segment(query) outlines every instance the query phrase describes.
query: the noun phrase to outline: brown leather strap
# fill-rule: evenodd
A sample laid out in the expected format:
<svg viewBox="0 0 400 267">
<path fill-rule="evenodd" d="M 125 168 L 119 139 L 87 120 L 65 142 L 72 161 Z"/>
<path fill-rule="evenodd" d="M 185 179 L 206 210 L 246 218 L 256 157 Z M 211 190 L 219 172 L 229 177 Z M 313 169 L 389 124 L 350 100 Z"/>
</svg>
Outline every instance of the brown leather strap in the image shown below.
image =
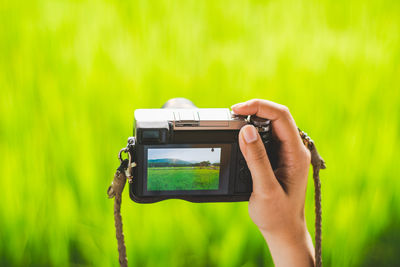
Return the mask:
<svg viewBox="0 0 400 267">
<path fill-rule="evenodd" d="M 120 211 L 122 198 L 122 192 L 124 188 L 126 181 L 126 177 L 124 171 L 120 171 L 119 168 L 115 173 L 113 181 L 107 192 L 109 198 L 114 198 L 114 214 L 116 234 L 118 245 L 119 260 L 120 266 L 127 267 L 128 263 L 126 253 L 126 248 L 124 240 L 123 228 L 122 219 Z"/>
<path fill-rule="evenodd" d="M 312 139 L 305 133 L 299 129 L 299 132 L 303 142 L 310 151 L 311 153 L 311 164 L 313 167 L 313 176 L 315 193 L 314 197 L 315 201 L 315 261 L 316 267 L 322 267 L 322 218 L 321 195 L 321 184 L 319 174 L 320 169 L 325 169 L 326 167 L 325 162 L 319 154 Z"/>
<path fill-rule="evenodd" d="M 322 219 L 321 196 L 321 184 L 319 176 L 319 172 L 321 168 L 319 163 L 318 162 L 316 166 L 312 162 L 313 168 L 313 175 L 315 194 L 314 196 L 315 200 L 315 253 L 316 265 L 317 267 L 321 267 L 322 265 Z M 317 154 L 313 157 L 317 157 L 318 153 L 316 152 L 314 153 Z M 313 151 L 317 151 L 315 150 L 314 150 L 310 152 L 313 154 Z"/>
</svg>

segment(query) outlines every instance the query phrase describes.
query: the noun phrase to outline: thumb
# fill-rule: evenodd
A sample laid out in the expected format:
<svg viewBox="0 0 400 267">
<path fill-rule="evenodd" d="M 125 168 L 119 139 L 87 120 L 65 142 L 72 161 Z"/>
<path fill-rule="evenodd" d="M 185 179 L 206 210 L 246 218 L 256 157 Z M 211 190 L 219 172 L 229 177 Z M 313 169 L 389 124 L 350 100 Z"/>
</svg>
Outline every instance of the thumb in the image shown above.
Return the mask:
<svg viewBox="0 0 400 267">
<path fill-rule="evenodd" d="M 239 134 L 239 143 L 241 151 L 246 161 L 252 176 L 253 184 L 253 192 L 263 194 L 271 192 L 277 190 L 280 186 L 274 174 L 263 143 L 259 134 L 256 129 L 253 125 L 247 125 L 242 127 Z"/>
</svg>

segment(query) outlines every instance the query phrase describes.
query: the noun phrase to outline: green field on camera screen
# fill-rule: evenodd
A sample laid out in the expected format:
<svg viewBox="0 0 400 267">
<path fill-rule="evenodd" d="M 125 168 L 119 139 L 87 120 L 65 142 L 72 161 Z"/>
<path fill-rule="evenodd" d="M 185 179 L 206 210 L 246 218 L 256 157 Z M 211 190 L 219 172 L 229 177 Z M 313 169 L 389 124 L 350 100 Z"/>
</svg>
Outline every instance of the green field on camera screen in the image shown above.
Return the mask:
<svg viewBox="0 0 400 267">
<path fill-rule="evenodd" d="M 148 167 L 148 179 L 147 190 L 150 191 L 177 190 L 218 190 L 219 184 L 219 166 L 210 166 L 208 167 Z"/>
</svg>

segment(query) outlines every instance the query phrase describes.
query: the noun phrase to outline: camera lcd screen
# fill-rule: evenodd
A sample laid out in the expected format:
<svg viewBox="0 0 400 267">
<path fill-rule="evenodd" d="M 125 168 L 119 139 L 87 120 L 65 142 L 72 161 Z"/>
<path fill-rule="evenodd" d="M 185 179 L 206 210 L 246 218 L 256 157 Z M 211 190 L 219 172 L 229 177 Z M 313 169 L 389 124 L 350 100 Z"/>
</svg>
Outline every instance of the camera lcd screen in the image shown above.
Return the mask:
<svg viewBox="0 0 400 267">
<path fill-rule="evenodd" d="M 221 147 L 197 147 L 195 148 L 149 148 L 147 152 L 147 191 L 169 191 L 214 190 L 219 190 L 220 184 Z"/>
</svg>

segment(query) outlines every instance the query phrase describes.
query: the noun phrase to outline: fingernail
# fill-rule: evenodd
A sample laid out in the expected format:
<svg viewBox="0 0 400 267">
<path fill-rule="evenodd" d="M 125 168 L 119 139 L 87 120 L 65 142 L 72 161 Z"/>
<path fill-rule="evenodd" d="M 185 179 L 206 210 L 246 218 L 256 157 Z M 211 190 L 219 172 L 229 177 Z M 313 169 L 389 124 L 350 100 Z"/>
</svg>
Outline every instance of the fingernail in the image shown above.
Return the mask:
<svg viewBox="0 0 400 267">
<path fill-rule="evenodd" d="M 233 105 L 232 104 L 231 109 L 238 108 L 244 105 L 242 104 L 244 103 L 238 103 Z"/>
<path fill-rule="evenodd" d="M 256 141 L 258 136 L 257 136 L 258 134 L 254 126 L 250 125 L 246 126 L 245 126 L 243 130 L 244 140 L 245 138 L 246 143 L 251 143 Z"/>
</svg>

